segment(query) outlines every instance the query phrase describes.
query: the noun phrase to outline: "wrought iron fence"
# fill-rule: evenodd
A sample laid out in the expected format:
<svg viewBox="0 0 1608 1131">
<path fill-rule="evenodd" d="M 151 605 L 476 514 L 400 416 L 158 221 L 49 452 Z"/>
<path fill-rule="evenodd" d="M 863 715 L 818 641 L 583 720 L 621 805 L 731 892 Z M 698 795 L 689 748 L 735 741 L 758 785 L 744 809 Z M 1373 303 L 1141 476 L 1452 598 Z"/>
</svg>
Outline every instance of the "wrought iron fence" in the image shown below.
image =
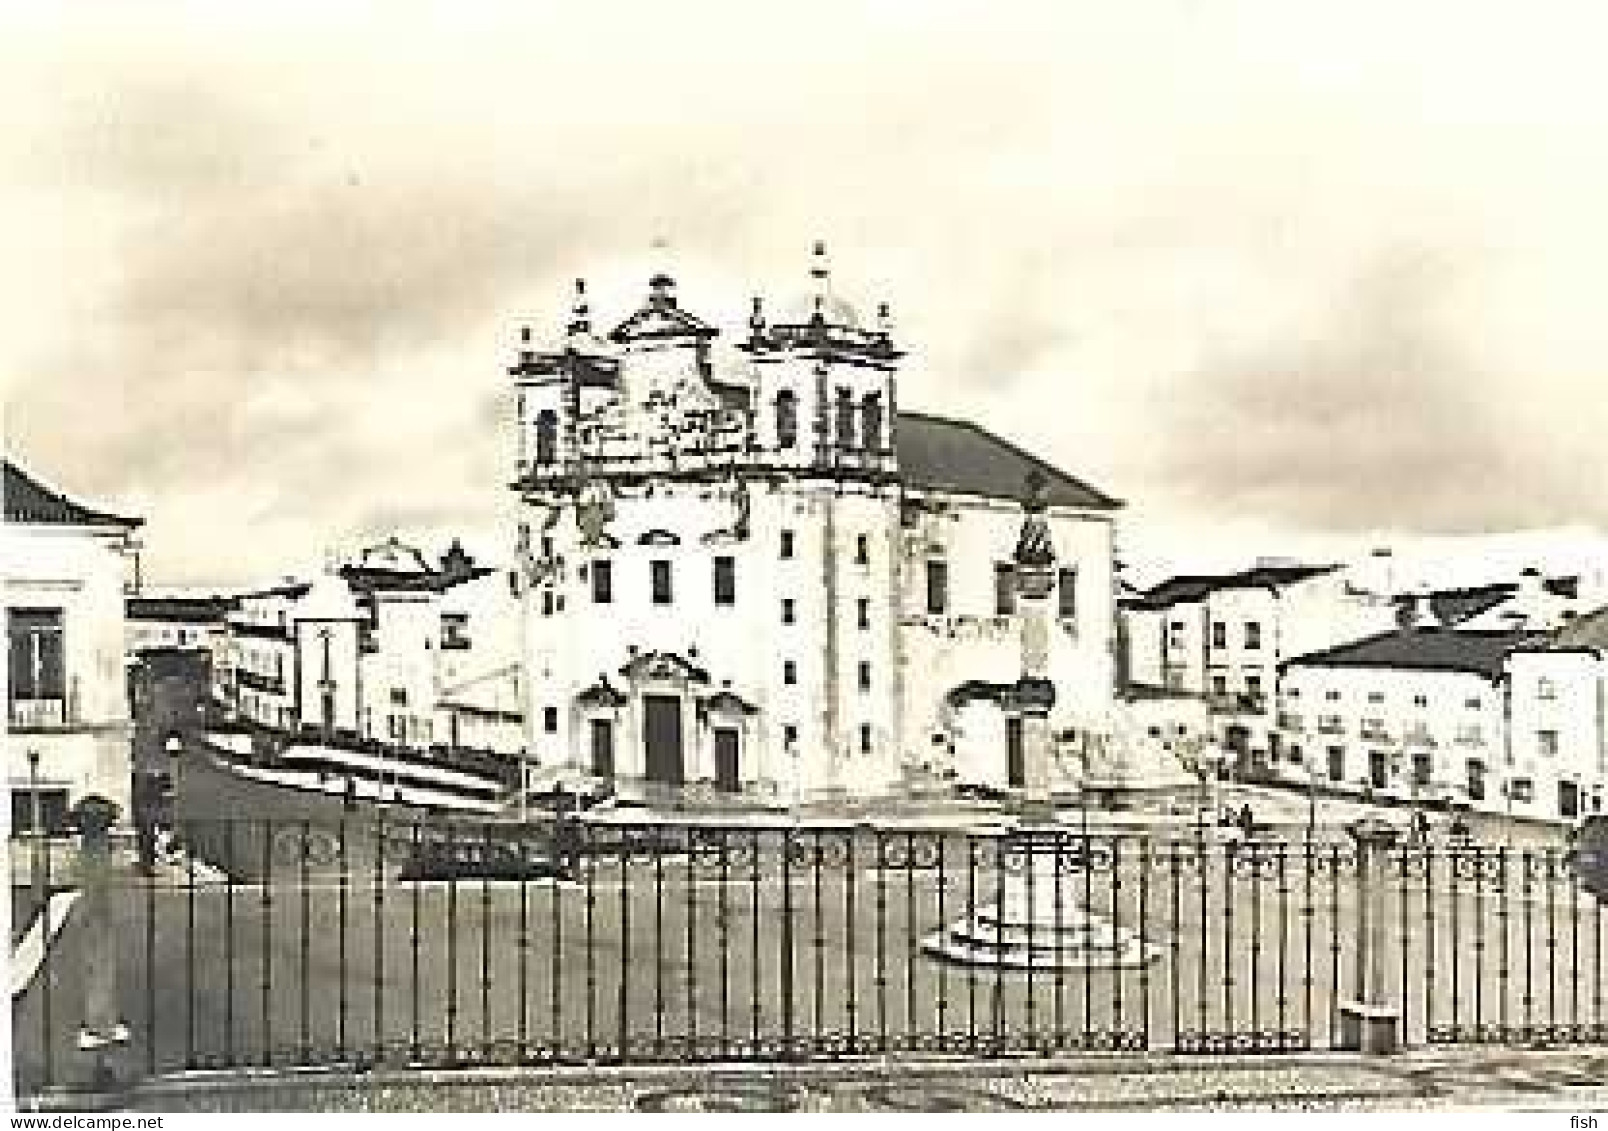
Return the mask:
<svg viewBox="0 0 1608 1131">
<path fill-rule="evenodd" d="M 884 1053 L 1048 1055 L 1066 1051 L 1280 1052 L 1338 1047 L 1345 1003 L 1367 995 L 1394 1011 L 1403 1043 L 1604 1041 L 1602 911 L 1563 850 L 1444 844 L 1360 848 L 1352 842 L 1223 841 L 1205 831 L 1170 840 L 1059 827 L 963 832 L 828 825 L 775 827 L 566 821 L 544 824 L 340 822 L 336 823 L 233 821 L 187 823 L 177 832 L 183 859 L 116 888 L 114 956 L 131 1057 L 144 1074 L 231 1067 L 532 1064 L 850 1057 Z M 13 1009 L 18 1083 L 23 1092 L 58 1081 L 73 1058 L 74 988 L 98 941 L 75 936 L 70 925 Z M 46 889 L 71 884 L 46 853 L 35 873 Z"/>
</svg>

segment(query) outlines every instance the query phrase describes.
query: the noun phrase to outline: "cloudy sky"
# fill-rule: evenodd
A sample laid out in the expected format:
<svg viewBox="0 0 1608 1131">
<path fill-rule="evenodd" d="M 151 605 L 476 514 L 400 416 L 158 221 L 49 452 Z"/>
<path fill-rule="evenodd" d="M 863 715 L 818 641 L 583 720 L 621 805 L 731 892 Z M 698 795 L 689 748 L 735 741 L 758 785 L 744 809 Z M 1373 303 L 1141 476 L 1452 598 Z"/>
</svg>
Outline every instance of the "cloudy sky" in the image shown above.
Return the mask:
<svg viewBox="0 0 1608 1131">
<path fill-rule="evenodd" d="M 1603 375 L 1608 345 L 1608 78 L 1600 4 L 1237 2 L 719 5 L 678 2 L 350 7 L 45 5 L 0 16 L 0 328 L 7 449 L 52 483 L 147 516 L 147 572 L 168 583 L 236 582 L 276 575 L 393 528 L 430 539 L 457 529 L 496 551 L 511 463 L 509 355 L 519 324 L 556 325 L 576 274 L 592 279 L 602 317 L 628 313 L 655 261 L 668 257 L 688 307 L 735 328 L 751 292 L 782 301 L 804 289 L 810 241 L 829 241 L 840 292 L 867 305 L 889 299 L 913 356 L 899 388 L 904 405 L 981 420 L 1131 503 L 1124 538 L 1134 553 L 1204 547 L 1197 534 L 1266 550 L 1409 531 L 1462 532 L 1608 522 Z"/>
</svg>

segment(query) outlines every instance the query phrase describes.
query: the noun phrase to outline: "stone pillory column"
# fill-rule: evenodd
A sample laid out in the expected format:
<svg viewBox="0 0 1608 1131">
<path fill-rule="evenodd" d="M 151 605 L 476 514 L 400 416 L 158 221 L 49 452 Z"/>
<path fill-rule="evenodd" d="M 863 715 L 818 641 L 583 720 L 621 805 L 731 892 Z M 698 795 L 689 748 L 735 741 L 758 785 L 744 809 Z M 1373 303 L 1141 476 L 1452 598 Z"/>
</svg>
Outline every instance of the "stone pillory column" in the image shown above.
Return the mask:
<svg viewBox="0 0 1608 1131">
<path fill-rule="evenodd" d="M 1050 676 L 1048 602 L 1053 585 L 1056 556 L 1045 515 L 1044 476 L 1035 470 L 1027 477 L 1027 497 L 1024 503 L 1025 514 L 1013 558 L 1021 624 L 1021 674 L 1014 697 L 1022 713 L 1023 786 L 1028 802 L 1048 802 L 1051 763 L 1049 714 L 1057 696 Z"/>
<path fill-rule="evenodd" d="M 83 1012 L 77 1036 L 77 1047 L 93 1059 L 90 1075 L 91 1087 L 100 1092 L 114 1091 L 121 1083 L 123 1073 L 117 1068 L 118 1052 L 128 1043 L 129 1029 L 120 1017 L 117 972 L 123 942 L 114 921 L 111 886 L 113 865 L 109 832 L 118 815 L 118 807 L 106 799 L 90 796 L 77 805 L 81 837 L 79 867 L 81 931 L 88 948 L 84 969 Z"/>
<path fill-rule="evenodd" d="M 1400 835 L 1395 825 L 1377 817 L 1365 817 L 1346 827 L 1356 844 L 1357 906 L 1356 999 L 1339 1003 L 1341 1049 L 1369 1053 L 1391 1053 L 1400 1048 L 1400 1007 L 1389 1000 L 1390 981 L 1386 973 L 1388 889 L 1384 879 L 1389 852 Z"/>
</svg>

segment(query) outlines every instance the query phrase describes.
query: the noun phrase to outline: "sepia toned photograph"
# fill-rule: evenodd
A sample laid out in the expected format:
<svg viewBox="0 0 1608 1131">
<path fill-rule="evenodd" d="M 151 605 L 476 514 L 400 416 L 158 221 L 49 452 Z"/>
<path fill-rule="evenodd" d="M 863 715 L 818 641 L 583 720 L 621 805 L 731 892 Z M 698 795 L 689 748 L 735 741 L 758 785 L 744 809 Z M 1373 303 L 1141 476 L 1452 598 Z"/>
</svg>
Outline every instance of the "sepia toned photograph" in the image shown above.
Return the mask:
<svg viewBox="0 0 1608 1131">
<path fill-rule="evenodd" d="M 1 1077 L 11 1128 L 160 1127 L 213 1113 L 1137 1114 L 1170 1119 L 1225 1112 L 1520 1113 L 1577 1131 L 1608 1118 L 1608 524 L 1606 12 L 1588 3 L 1041 2 L 177 4 L 0 7 L 0 267 L 10 973 Z"/>
</svg>

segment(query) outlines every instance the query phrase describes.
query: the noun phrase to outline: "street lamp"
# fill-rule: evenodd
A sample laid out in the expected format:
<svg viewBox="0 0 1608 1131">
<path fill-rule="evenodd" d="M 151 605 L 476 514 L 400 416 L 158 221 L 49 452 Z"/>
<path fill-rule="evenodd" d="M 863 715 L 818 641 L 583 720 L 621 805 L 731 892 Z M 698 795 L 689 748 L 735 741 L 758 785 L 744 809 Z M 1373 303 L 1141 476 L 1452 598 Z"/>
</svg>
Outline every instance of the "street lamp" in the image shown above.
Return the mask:
<svg viewBox="0 0 1608 1131">
<path fill-rule="evenodd" d="M 1309 783 L 1309 806 L 1307 836 L 1309 841 L 1314 841 L 1316 830 L 1318 768 L 1316 764 L 1309 764 L 1307 768 Z"/>
</svg>

